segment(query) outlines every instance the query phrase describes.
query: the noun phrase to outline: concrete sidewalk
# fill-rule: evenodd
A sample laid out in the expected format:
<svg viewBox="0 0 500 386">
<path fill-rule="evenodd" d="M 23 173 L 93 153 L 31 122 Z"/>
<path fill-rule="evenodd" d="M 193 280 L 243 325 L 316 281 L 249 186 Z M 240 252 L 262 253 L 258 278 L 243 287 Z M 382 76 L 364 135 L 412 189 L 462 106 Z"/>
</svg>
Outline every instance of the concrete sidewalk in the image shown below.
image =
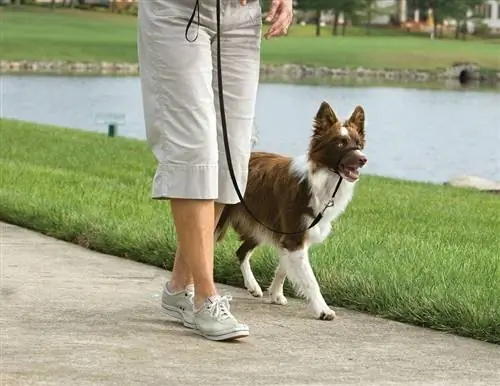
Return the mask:
<svg viewBox="0 0 500 386">
<path fill-rule="evenodd" d="M 250 325 L 252 336 L 238 343 L 221 343 L 207 341 L 174 322 L 163 313 L 159 304 L 161 291 L 167 272 L 153 267 L 114 257 L 100 254 L 10 225 L 0 223 L 1 358 L 0 385 L 161 385 L 165 386 L 182 385 L 389 385 L 393 384 L 436 385 L 500 385 L 500 346 L 388 321 L 358 313 L 337 309 L 338 319 L 332 322 L 318 321 L 311 318 L 303 302 L 290 300 L 286 307 L 274 306 L 253 298 L 245 291 L 220 285 L 220 290 L 233 294 L 235 314 Z"/>
</svg>

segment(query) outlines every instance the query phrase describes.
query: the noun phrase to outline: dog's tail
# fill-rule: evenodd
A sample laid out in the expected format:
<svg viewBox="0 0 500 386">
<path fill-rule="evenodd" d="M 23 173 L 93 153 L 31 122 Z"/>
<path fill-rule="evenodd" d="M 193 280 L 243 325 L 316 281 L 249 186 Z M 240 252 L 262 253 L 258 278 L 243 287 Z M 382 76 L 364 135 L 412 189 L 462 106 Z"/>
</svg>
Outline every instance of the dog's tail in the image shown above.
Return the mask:
<svg viewBox="0 0 500 386">
<path fill-rule="evenodd" d="M 232 205 L 225 205 L 218 222 L 215 228 L 215 241 L 216 243 L 222 240 L 224 237 L 230 224 L 230 212 L 232 208 Z"/>
</svg>

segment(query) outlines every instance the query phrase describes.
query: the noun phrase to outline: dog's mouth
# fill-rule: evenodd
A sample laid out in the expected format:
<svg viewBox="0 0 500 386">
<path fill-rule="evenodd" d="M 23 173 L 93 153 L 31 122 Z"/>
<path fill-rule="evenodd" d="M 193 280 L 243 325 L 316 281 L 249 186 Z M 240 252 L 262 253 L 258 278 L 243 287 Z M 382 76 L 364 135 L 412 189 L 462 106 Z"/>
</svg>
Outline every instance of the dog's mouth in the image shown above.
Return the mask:
<svg viewBox="0 0 500 386">
<path fill-rule="evenodd" d="M 356 166 L 349 166 L 341 165 L 339 172 L 339 173 L 342 177 L 350 182 L 354 182 L 358 180 L 360 175 L 360 167 Z"/>
</svg>

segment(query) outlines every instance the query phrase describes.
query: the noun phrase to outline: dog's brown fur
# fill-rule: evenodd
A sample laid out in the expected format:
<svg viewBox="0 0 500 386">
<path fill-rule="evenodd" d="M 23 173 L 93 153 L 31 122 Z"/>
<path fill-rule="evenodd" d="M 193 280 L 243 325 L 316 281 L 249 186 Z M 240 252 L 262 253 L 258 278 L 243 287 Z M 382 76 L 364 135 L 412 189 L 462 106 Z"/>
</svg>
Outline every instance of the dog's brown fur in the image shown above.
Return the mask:
<svg viewBox="0 0 500 386">
<path fill-rule="evenodd" d="M 316 216 L 326 205 L 339 178 L 332 170 L 336 170 L 345 174 L 364 165 L 366 158 L 360 150 L 342 151 L 354 146 L 363 149 L 365 144 L 364 113 L 362 106 L 357 106 L 351 116 L 344 124 L 340 122 L 328 103 L 323 101 L 314 119 L 313 131 L 307 156 L 307 166 L 301 171 L 297 170 L 294 158 L 263 152 L 252 152 L 249 164 L 249 175 L 244 200 L 253 215 L 269 227 L 287 233 L 293 233 L 306 229 Z M 318 318 L 331 320 L 336 315 L 324 302 L 309 264 L 308 255 L 308 246 L 314 243 L 323 241 L 330 231 L 330 222 L 340 215 L 352 197 L 353 182 L 342 181 L 336 200 L 336 206 L 330 211 L 326 210 L 322 222 L 310 230 L 291 235 L 285 235 L 273 232 L 255 221 L 242 204 L 226 205 L 216 227 L 216 241 L 221 241 L 228 227 L 232 226 L 239 235 L 242 242 L 236 254 L 239 259 L 247 288 L 255 296 L 262 296 L 262 292 L 254 278 L 249 264 L 250 254 L 258 245 L 267 244 L 274 246 L 280 251 L 280 264 L 270 288 L 271 299 L 276 303 L 285 304 L 286 300 L 283 295 L 283 282 L 287 275 L 298 288 L 310 301 Z"/>
</svg>

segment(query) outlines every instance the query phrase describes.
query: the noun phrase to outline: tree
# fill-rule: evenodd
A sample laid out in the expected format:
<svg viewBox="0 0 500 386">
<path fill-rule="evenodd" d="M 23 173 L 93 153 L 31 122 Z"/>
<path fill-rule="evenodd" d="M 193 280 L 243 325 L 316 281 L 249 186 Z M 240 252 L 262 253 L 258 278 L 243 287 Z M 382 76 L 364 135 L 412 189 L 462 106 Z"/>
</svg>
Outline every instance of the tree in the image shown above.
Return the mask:
<svg viewBox="0 0 500 386">
<path fill-rule="evenodd" d="M 365 0 L 364 3 L 366 11 L 366 17 L 367 19 L 365 25 L 366 30 L 366 34 L 369 35 L 371 34 L 371 29 L 372 17 L 373 9 L 375 2 L 375 0 Z"/>
<path fill-rule="evenodd" d="M 484 4 L 485 0 L 417 0 L 415 2 L 417 7 L 421 9 L 431 9 L 433 14 L 434 22 L 433 28 L 435 37 L 438 38 L 443 34 L 438 34 L 437 25 L 443 23 L 444 19 L 449 18 L 454 18 L 457 22 L 457 31 L 456 36 L 458 39 L 458 29 L 465 31 L 465 24 L 467 20 L 467 15 L 468 11 L 479 5 Z M 462 37 L 465 38 L 465 33 Z"/>
<path fill-rule="evenodd" d="M 310 11 L 314 10 L 316 13 L 315 24 L 316 22 L 316 36 L 320 36 L 321 32 L 321 24 L 320 26 L 321 19 L 321 15 L 322 11 L 333 9 L 332 4 L 335 3 L 335 0 L 298 0 L 297 5 L 296 3 L 295 9 L 306 11 Z"/>
<path fill-rule="evenodd" d="M 386 5 L 381 4 L 375 0 L 362 0 L 362 2 L 360 5 L 359 19 L 365 26 L 365 31 L 367 35 L 371 35 L 371 30 L 373 18 L 377 16 L 385 16 L 390 17 L 396 13 L 397 13 L 398 5 L 397 3 Z"/>
<path fill-rule="evenodd" d="M 344 17 L 344 22 L 342 26 L 342 35 L 345 35 L 348 21 L 355 24 L 365 23 L 367 35 L 371 34 L 371 26 L 372 18 L 377 15 L 386 15 L 388 16 L 394 12 L 395 6 L 387 6 L 381 5 L 375 0 L 338 0 L 333 1 L 334 5 L 336 19 L 334 19 L 333 35 L 337 35 L 338 16 L 341 12 Z"/>
<path fill-rule="evenodd" d="M 446 16 L 443 17 L 449 17 L 455 19 L 457 23 L 455 33 L 455 37 L 457 40 L 460 36 L 465 40 L 467 32 L 467 22 L 469 18 L 468 13 L 473 10 L 478 6 L 482 5 L 486 3 L 486 1 L 476 0 L 451 0 L 449 4 L 443 5 L 442 13 Z M 454 7 L 453 8 L 452 3 L 454 3 Z"/>
<path fill-rule="evenodd" d="M 357 17 L 357 12 L 362 9 L 366 9 L 367 3 L 363 0 L 339 0 L 337 6 L 338 12 L 342 12 L 344 17 L 344 22 L 342 26 L 342 35 L 345 35 L 346 31 L 347 22 L 349 21 L 354 22 Z"/>
</svg>

